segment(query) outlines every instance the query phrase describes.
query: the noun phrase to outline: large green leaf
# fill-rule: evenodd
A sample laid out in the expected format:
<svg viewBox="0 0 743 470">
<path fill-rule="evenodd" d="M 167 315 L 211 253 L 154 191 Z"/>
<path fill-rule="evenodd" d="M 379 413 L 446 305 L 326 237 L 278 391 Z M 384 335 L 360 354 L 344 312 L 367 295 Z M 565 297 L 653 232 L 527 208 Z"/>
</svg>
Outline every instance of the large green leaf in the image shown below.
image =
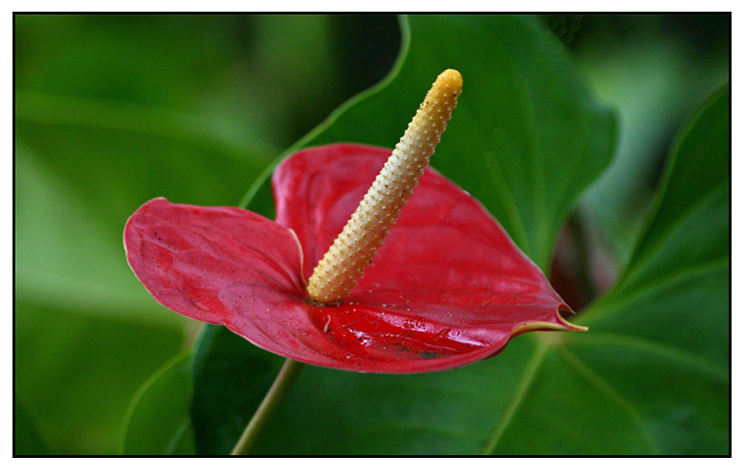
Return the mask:
<svg viewBox="0 0 743 470">
<path fill-rule="evenodd" d="M 16 205 L 18 213 L 17 236 L 18 264 L 28 275 L 22 280 L 39 283 L 33 288 L 52 289 L 48 276 L 54 276 L 70 282 L 81 281 L 130 293 L 146 295 L 128 269 L 121 248 L 121 231 L 127 219 L 139 205 L 154 197 L 165 196 L 178 201 L 216 205 L 234 203 L 240 196 L 234 188 L 242 185 L 263 166 L 265 159 L 250 160 L 223 153 L 191 129 L 198 125 L 160 111 L 129 104 L 111 103 L 74 98 L 63 98 L 18 92 L 16 119 L 18 190 Z M 201 182 L 188 190 L 181 182 L 191 180 Z M 79 243 L 81 234 L 89 241 L 85 244 Z M 107 270 L 98 268 L 105 259 Z M 77 223 L 83 218 L 88 219 L 85 225 Z"/>
<path fill-rule="evenodd" d="M 122 453 L 126 455 L 192 455 L 196 453 L 189 410 L 191 406 L 193 390 L 191 375 L 193 355 L 188 352 L 175 358 L 167 363 L 146 382 L 142 386 L 132 402 L 128 415 Z"/>
<path fill-rule="evenodd" d="M 433 160 L 434 165 L 478 197 L 496 215 L 521 247 L 546 268 L 557 232 L 580 192 L 609 161 L 613 139 L 613 119 L 609 112 L 592 101 L 555 40 L 535 19 L 520 17 L 411 17 L 402 27 L 406 36 L 399 65 L 386 82 L 349 103 L 296 147 L 348 141 L 393 147 L 434 77 L 448 66 L 459 69 L 465 78 L 465 89 L 455 116 Z M 452 372 L 403 377 L 353 374 L 307 367 L 275 422 L 258 443 L 257 452 L 278 453 L 471 453 L 489 449 L 496 418 L 514 405 L 510 394 L 524 383 L 523 370 L 532 378 L 547 350 L 534 340 L 520 339 L 497 359 Z M 195 379 L 195 410 L 205 414 L 201 424 L 194 420 L 197 443 L 202 453 L 223 453 L 229 450 L 241 432 L 235 422 L 246 423 L 260 400 L 256 396 L 269 387 L 263 376 L 279 369 L 277 364 L 261 368 L 261 379 L 242 373 L 252 361 L 268 364 L 264 353 L 245 343 L 236 351 L 232 334 L 220 327 L 208 327 L 195 357 L 201 364 Z M 249 191 L 250 209 L 269 215 L 273 209 L 267 180 Z M 215 386 L 217 371 L 223 376 L 242 374 L 235 384 Z M 589 443 L 583 443 L 581 449 L 592 449 Z"/>
<path fill-rule="evenodd" d="M 571 339 L 570 347 L 587 370 L 600 371 L 603 382 L 631 403 L 662 453 L 729 453 L 730 265 L 730 88 L 726 86 L 711 97 L 696 115 L 678 141 L 666 172 L 661 196 L 655 205 L 655 216 L 640 239 L 626 270 L 613 290 L 585 313 L 581 321 L 591 327 L 591 335 Z"/>
<path fill-rule="evenodd" d="M 535 19 L 516 16 L 469 17 L 465 16 L 414 16 L 409 18 L 410 32 L 395 71 L 379 87 L 349 103 L 300 144 L 308 146 L 339 142 L 367 143 L 391 148 L 396 144 L 431 83 L 440 72 L 449 67 L 458 69 L 464 77 L 464 90 L 458 106 L 432 161 L 434 166 L 481 201 L 501 223 L 515 241 L 543 270 L 548 267 L 557 234 L 581 192 L 609 162 L 614 142 L 614 117 L 610 111 L 593 101 L 557 40 Z M 265 202 L 268 187 L 261 190 Z"/>
<path fill-rule="evenodd" d="M 670 160 L 655 213 L 619 283 L 609 294 L 589 309 L 580 320 L 592 328 L 585 334 L 542 333 L 518 338 L 499 356 L 455 371 L 411 376 L 364 375 L 306 367 L 284 405 L 264 429 L 253 450 L 259 454 L 378 454 L 417 453 L 574 454 L 726 454 L 730 452 L 729 315 L 729 137 L 729 91 L 723 90 L 713 97 L 685 130 Z M 212 339 L 231 335 L 225 329 L 212 329 Z M 215 429 L 202 429 L 200 433 L 213 434 Z"/>
<path fill-rule="evenodd" d="M 531 453 L 553 453 L 558 445 L 528 432 L 537 424 L 552 430 L 547 436 L 561 438 L 564 451 L 578 438 L 593 441 L 598 452 L 603 444 L 610 453 L 725 454 L 730 452 L 729 404 L 730 279 L 729 274 L 730 116 L 728 87 L 716 93 L 693 119 L 672 153 L 660 195 L 656 202 L 654 217 L 644 232 L 623 275 L 612 291 L 578 318 L 581 323 L 590 327 L 589 333 L 555 338 L 549 362 L 538 372 L 507 432 L 497 441 L 494 450 L 509 452 L 531 442 Z M 606 432 L 607 426 L 622 420 L 626 423 L 620 429 Z"/>
</svg>

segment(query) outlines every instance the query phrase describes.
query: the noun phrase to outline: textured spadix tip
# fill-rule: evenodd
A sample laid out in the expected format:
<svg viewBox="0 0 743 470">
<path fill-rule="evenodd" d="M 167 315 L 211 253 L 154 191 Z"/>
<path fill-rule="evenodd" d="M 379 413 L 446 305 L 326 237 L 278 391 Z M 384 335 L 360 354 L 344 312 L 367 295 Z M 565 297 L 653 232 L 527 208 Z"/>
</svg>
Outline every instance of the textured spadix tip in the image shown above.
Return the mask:
<svg viewBox="0 0 743 470">
<path fill-rule="evenodd" d="M 461 91 L 463 83 L 462 76 L 460 72 L 454 69 L 447 69 L 438 76 L 434 84 L 434 87 L 438 85 L 444 88 L 449 88 L 453 91 Z"/>
<path fill-rule="evenodd" d="M 320 303 L 334 303 L 343 299 L 357 283 L 370 263 L 406 204 L 424 171 L 450 119 L 462 89 L 462 75 L 454 69 L 448 69 L 439 74 L 405 132 L 374 182 L 342 231 L 316 268 L 309 280 L 307 289 L 311 300 Z"/>
</svg>

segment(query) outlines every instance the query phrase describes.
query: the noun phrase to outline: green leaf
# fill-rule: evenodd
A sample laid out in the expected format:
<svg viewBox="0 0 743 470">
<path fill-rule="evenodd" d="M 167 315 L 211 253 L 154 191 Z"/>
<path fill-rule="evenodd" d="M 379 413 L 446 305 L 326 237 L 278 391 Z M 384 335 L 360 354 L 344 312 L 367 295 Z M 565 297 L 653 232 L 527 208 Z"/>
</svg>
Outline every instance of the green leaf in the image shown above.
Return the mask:
<svg viewBox="0 0 743 470">
<path fill-rule="evenodd" d="M 123 103 L 111 103 L 74 98 L 65 98 L 18 92 L 16 96 L 17 110 L 16 121 L 19 185 L 16 206 L 19 215 L 17 227 L 19 266 L 35 275 L 53 275 L 66 280 L 78 280 L 147 296 L 128 270 L 121 246 L 121 234 L 127 218 L 144 202 L 159 195 L 181 202 L 217 205 L 234 204 L 240 198 L 239 189 L 261 170 L 266 160 L 250 160 L 228 156 L 209 145 L 193 130 L 199 123 L 173 123 L 179 119 L 159 111 Z M 187 189 L 183 181 L 200 181 L 194 188 Z M 78 235 L 83 234 L 91 243 L 80 245 Z M 107 261 L 108 270 L 100 271 L 101 260 Z"/>
<path fill-rule="evenodd" d="M 730 296 L 730 86 L 725 86 L 711 97 L 694 117 L 678 140 L 666 171 L 661 193 L 655 205 L 655 215 L 640 239 L 627 267 L 614 289 L 585 313 L 580 321 L 591 328 L 590 334 L 571 338 L 570 346 L 586 367 L 600 372 L 606 384 L 631 402 L 662 453 L 727 454 L 730 450 L 729 420 Z"/>
<path fill-rule="evenodd" d="M 140 388 L 133 400 L 128 413 L 122 453 L 126 455 L 194 455 L 196 452 L 190 414 L 193 390 L 191 373 L 193 358 L 192 352 L 188 352 L 171 360 L 155 373 Z"/>
<path fill-rule="evenodd" d="M 513 343 L 504 353 L 505 361 L 483 361 L 454 371 L 411 375 L 360 374 L 306 366 L 282 408 L 277 413 L 255 443 L 253 454 L 326 455 L 470 454 L 479 453 L 489 437 L 493 424 L 492 418 L 509 405 L 509 395 L 493 392 L 501 387 L 518 388 L 522 371 L 529 366 L 529 356 L 536 348 L 535 342 L 527 340 Z"/>
<path fill-rule="evenodd" d="M 75 189 L 19 141 L 16 156 L 16 265 L 15 348 L 17 385 L 37 414 L 41 426 L 55 451 L 63 454 L 110 453 L 116 450 L 122 417 L 132 394 L 143 380 L 164 361 L 178 352 L 184 344 L 183 320 L 152 301 L 131 273 L 126 263 L 121 242 L 121 230 L 95 216 L 96 212 Z"/>
<path fill-rule="evenodd" d="M 559 45 L 535 19 L 522 17 L 412 17 L 403 21 L 404 47 L 396 69 L 383 84 L 351 101 L 295 147 L 350 141 L 393 147 L 437 74 L 449 67 L 461 70 L 466 87 L 447 133 L 433 158 L 433 165 L 482 200 L 526 252 L 544 268 L 548 265 L 556 235 L 581 191 L 610 160 L 615 122 L 610 112 L 592 101 Z M 476 453 L 492 449 L 496 431 L 505 430 L 522 395 L 548 351 L 540 342 L 520 337 L 497 358 L 451 372 L 410 376 L 362 375 L 307 366 L 283 407 L 256 443 L 255 453 L 402 453 Z M 229 453 L 281 365 L 222 327 L 208 326 L 196 351 L 199 372 L 195 376 L 194 425 L 200 453 Z M 270 217 L 273 210 L 267 171 L 246 196 L 250 208 Z M 596 449 L 586 442 L 577 449 Z M 256 367 L 253 377 L 245 372 Z"/>
<path fill-rule="evenodd" d="M 382 84 L 348 103 L 294 148 L 341 142 L 356 142 L 392 148 L 396 144 L 436 76 L 447 68 L 457 68 L 464 76 L 464 91 L 431 164 L 476 197 L 500 222 L 519 246 L 544 270 L 548 267 L 557 235 L 582 190 L 608 165 L 613 150 L 615 125 L 613 113 L 593 100 L 560 44 L 535 18 L 516 16 L 413 16 L 403 22 L 404 44 L 396 69 Z M 263 211 L 270 205 L 269 186 L 266 181 L 263 186 L 250 192 L 250 198 L 259 197 L 250 207 Z"/>
<path fill-rule="evenodd" d="M 208 324 L 202 332 L 197 343 L 193 369 L 194 395 L 192 411 L 192 418 L 196 434 L 198 450 L 200 454 L 228 455 L 270 387 L 283 362 L 283 358 L 261 350 L 223 327 Z"/>
</svg>

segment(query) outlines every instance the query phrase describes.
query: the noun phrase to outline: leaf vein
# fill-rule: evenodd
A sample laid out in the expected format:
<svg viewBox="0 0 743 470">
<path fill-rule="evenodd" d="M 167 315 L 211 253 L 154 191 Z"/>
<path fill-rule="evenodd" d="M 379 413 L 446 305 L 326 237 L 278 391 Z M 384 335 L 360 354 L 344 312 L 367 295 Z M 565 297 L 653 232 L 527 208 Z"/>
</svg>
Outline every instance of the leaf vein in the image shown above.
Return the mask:
<svg viewBox="0 0 743 470">
<path fill-rule="evenodd" d="M 729 257 L 725 256 L 711 261 L 690 266 L 668 275 L 657 279 L 623 298 L 621 298 L 621 290 L 616 290 L 609 294 L 601 300 L 587 309 L 585 313 L 580 316 L 582 322 L 587 325 L 599 319 L 639 301 L 643 298 L 661 289 L 683 281 L 689 278 L 702 275 L 708 272 L 727 268 L 729 265 Z M 620 299 L 612 305 L 611 303 L 618 295 L 620 295 Z"/>
<path fill-rule="evenodd" d="M 729 372 L 723 368 L 703 358 L 671 346 L 644 338 L 635 337 L 614 333 L 595 333 L 590 335 L 582 335 L 579 341 L 574 339 L 575 344 L 585 343 L 602 344 L 612 344 L 631 348 L 658 355 L 693 367 L 717 379 L 725 381 L 730 381 Z"/>
<path fill-rule="evenodd" d="M 484 445 L 481 454 L 486 455 L 492 454 L 519 407 L 523 401 L 529 389 L 533 382 L 535 376 L 545 357 L 549 347 L 546 343 L 538 343 L 538 345 L 529 363 L 528 363 L 521 380 L 517 388 L 514 392 L 509 402 L 492 431 L 490 439 Z"/>
<path fill-rule="evenodd" d="M 641 414 L 626 398 L 598 373 L 592 369 L 581 359 L 578 356 L 564 348 L 559 348 L 558 353 L 562 356 L 566 363 L 573 367 L 575 371 L 585 378 L 606 396 L 617 404 L 621 408 L 625 411 L 641 432 L 642 436 L 650 447 L 654 454 L 660 454 L 660 451 L 655 441 L 645 425 Z"/>
<path fill-rule="evenodd" d="M 728 185 L 725 180 L 709 190 L 693 204 L 686 209 L 677 219 L 664 230 L 658 240 L 646 250 L 645 254 L 631 261 L 632 268 L 626 272 L 621 281 L 621 286 L 625 285 L 642 272 L 660 252 L 668 239 L 675 233 L 682 229 L 684 223 L 691 219 L 696 214 L 702 211 L 707 206 L 728 189 Z"/>
</svg>

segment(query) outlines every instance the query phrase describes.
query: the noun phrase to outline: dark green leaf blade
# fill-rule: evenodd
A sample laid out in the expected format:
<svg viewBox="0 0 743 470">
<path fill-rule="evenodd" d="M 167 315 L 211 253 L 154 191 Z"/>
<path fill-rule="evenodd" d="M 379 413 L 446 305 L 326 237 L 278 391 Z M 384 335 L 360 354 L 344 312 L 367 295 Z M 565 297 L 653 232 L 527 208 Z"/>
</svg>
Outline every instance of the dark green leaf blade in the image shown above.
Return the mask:
<svg viewBox="0 0 743 470">
<path fill-rule="evenodd" d="M 510 345 L 502 355 L 505 361 L 483 361 L 454 371 L 409 375 L 360 374 L 306 366 L 283 406 L 256 442 L 252 454 L 327 455 L 407 455 L 478 454 L 491 438 L 496 418 L 507 414 L 510 396 L 497 390 L 518 390 L 524 370 L 529 370 L 529 361 L 539 345 L 525 338 Z"/>
<path fill-rule="evenodd" d="M 193 370 L 194 396 L 191 412 L 192 419 L 196 435 L 196 444 L 199 453 L 209 455 L 224 455 L 229 454 L 251 417 L 262 401 L 283 363 L 283 358 L 262 350 L 221 326 L 207 325 L 202 332 L 196 345 Z"/>
<path fill-rule="evenodd" d="M 594 336 L 570 345 L 569 349 L 589 373 L 595 375 L 619 401 L 626 403 L 636 417 L 638 435 L 643 436 L 647 442 L 646 453 L 676 455 L 697 455 L 704 454 L 723 455 L 729 453 L 729 372 L 701 361 L 696 357 L 656 343 L 625 336 L 601 333 L 596 326 Z M 593 416 L 601 416 L 601 410 L 593 410 Z"/>
<path fill-rule="evenodd" d="M 500 417 L 491 439 L 485 447 L 485 452 L 500 455 L 599 455 L 655 453 L 656 449 L 633 405 L 619 394 L 597 374 L 588 368 L 578 357 L 559 345 L 559 335 L 543 336 L 541 346 L 533 356 L 533 375 L 526 375 L 514 397 L 512 416 Z"/>
<path fill-rule="evenodd" d="M 729 257 L 730 128 L 729 88 L 725 87 L 716 93 L 695 116 L 673 151 L 674 157 L 665 176 L 662 198 L 656 208 L 655 217 L 637 247 L 627 270 L 620 284 L 622 288 L 637 288 L 644 283 L 651 282 L 662 274 L 677 270 L 679 265 L 687 267 L 701 265 Z"/>
<path fill-rule="evenodd" d="M 501 223 L 518 245 L 544 270 L 548 267 L 557 234 L 579 194 L 608 164 L 613 150 L 615 126 L 613 114 L 593 100 L 558 41 L 534 17 L 502 16 L 413 16 L 409 18 L 411 35 L 407 49 L 403 51 L 398 69 L 378 91 L 353 102 L 327 125 L 320 128 L 303 146 L 340 142 L 355 142 L 391 147 L 395 145 L 431 83 L 445 68 L 457 68 L 464 76 L 464 90 L 453 118 L 431 164 L 481 201 Z"/>
<path fill-rule="evenodd" d="M 191 375 L 193 356 L 189 351 L 184 355 L 175 358 L 164 365 L 143 385 L 133 399 L 126 421 L 127 422 L 122 451 L 123 455 L 194 455 L 196 452 L 190 414 L 193 390 Z"/>
<path fill-rule="evenodd" d="M 728 338 L 729 286 L 730 221 L 730 123 L 729 88 L 725 87 L 713 95 L 696 115 L 680 138 L 668 166 L 664 181 L 664 189 L 656 204 L 655 215 L 639 242 L 628 266 L 612 291 L 585 314 L 584 320 L 593 324 L 612 325 L 614 331 L 624 333 L 623 327 L 631 328 L 635 335 L 662 342 L 686 350 L 690 350 L 721 367 L 727 367 L 728 354 L 723 344 L 718 344 L 719 338 Z M 677 324 L 695 334 L 675 335 L 642 320 L 662 321 L 667 329 Z M 626 310 L 632 310 L 632 315 L 622 314 Z M 654 302 L 666 308 L 658 309 Z"/>
<path fill-rule="evenodd" d="M 730 90 L 726 85 L 707 101 L 681 135 L 665 174 L 664 189 L 656 204 L 656 213 L 640 240 L 625 272 L 611 292 L 587 311 L 580 321 L 591 328 L 590 334 L 570 338 L 569 346 L 592 370 L 596 371 L 637 409 L 652 435 L 659 452 L 670 454 L 726 454 L 730 452 L 729 418 L 730 298 Z"/>
</svg>

